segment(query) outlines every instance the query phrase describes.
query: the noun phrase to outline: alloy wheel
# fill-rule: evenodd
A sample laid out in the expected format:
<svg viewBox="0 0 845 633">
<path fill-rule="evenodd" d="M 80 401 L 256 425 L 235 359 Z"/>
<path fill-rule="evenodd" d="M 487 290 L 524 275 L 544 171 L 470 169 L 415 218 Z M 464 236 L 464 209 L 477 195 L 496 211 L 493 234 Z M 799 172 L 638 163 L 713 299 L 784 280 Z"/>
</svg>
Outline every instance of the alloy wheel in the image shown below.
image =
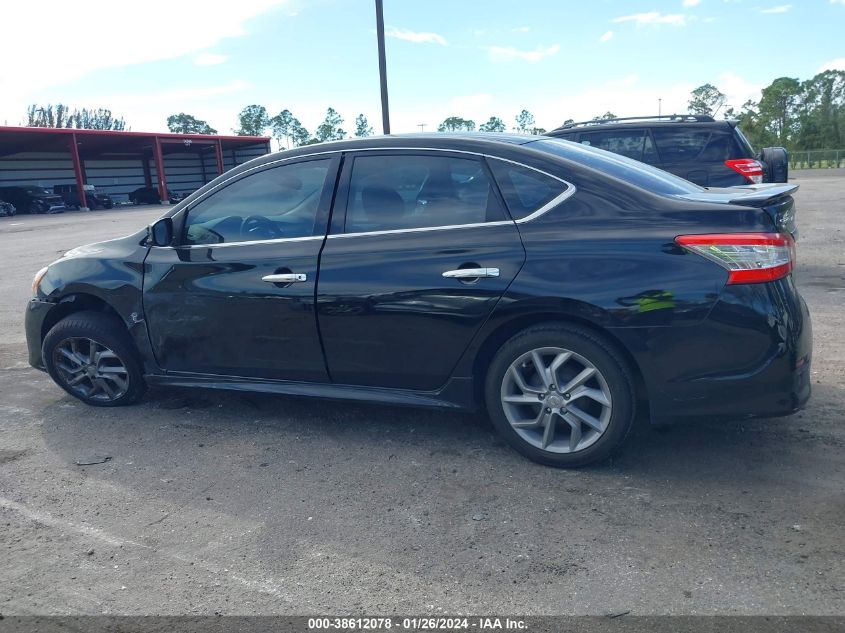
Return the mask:
<svg viewBox="0 0 845 633">
<path fill-rule="evenodd" d="M 572 453 L 584 450 L 595 443 L 607 430 L 612 411 L 612 396 L 606 380 L 597 367 L 584 357 L 572 351 L 556 347 L 543 347 L 523 353 L 509 367 L 503 377 L 500 394 L 502 407 L 509 424 L 523 440 L 539 449 L 555 453 Z"/>
<path fill-rule="evenodd" d="M 114 401 L 125 395 L 129 387 L 129 373 L 124 363 L 115 352 L 101 343 L 89 338 L 70 338 L 62 340 L 53 350 L 53 363 L 61 379 L 69 390 L 84 398 L 107 402 Z"/>
</svg>

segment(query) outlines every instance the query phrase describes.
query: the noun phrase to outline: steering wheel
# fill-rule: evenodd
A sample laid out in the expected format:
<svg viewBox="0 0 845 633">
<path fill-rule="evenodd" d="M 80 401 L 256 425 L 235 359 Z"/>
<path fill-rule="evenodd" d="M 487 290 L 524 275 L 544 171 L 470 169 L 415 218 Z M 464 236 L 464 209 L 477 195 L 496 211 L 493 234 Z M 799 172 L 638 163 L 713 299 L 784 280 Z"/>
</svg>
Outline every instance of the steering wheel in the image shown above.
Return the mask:
<svg viewBox="0 0 845 633">
<path fill-rule="evenodd" d="M 244 219 L 241 229 L 241 237 L 249 240 L 272 239 L 276 239 L 282 237 L 282 233 L 277 226 L 275 222 L 264 216 L 258 215 L 251 215 Z"/>
</svg>

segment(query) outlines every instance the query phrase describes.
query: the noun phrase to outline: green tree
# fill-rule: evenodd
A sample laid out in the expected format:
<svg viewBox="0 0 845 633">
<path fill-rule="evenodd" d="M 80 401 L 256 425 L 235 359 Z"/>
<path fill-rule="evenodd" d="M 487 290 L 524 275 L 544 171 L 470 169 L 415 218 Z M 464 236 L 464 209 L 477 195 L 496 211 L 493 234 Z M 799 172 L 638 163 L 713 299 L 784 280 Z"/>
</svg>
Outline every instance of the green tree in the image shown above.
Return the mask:
<svg viewBox="0 0 845 633">
<path fill-rule="evenodd" d="M 795 149 L 816 149 L 839 148 L 845 146 L 845 71 L 837 70 L 830 70 L 818 74 L 801 84 L 802 92 L 798 109 L 798 128 L 794 142 Z"/>
<path fill-rule="evenodd" d="M 780 145 L 788 146 L 797 131 L 797 124 L 796 117 L 801 89 L 801 85 L 797 79 L 786 77 L 782 77 L 773 81 L 771 85 L 762 90 L 762 96 L 757 108 L 761 120 L 769 136 Z"/>
<path fill-rule="evenodd" d="M 610 121 L 618 119 L 618 116 L 613 113 L 607 110 L 603 115 L 593 117 L 591 121 Z"/>
<path fill-rule="evenodd" d="M 373 132 L 373 128 L 369 125 L 367 117 L 363 114 L 359 114 L 355 120 L 355 137 L 367 137 L 372 136 Z"/>
<path fill-rule="evenodd" d="M 506 126 L 502 119 L 491 115 L 490 119 L 479 127 L 479 131 L 484 132 L 506 132 Z"/>
<path fill-rule="evenodd" d="M 75 109 L 71 112 L 69 107 L 62 104 L 41 106 L 34 104 L 27 108 L 27 125 L 35 127 L 64 128 L 108 130 L 124 130 L 126 126 L 123 118 L 115 118 L 110 110 L 102 108 L 94 109 Z"/>
<path fill-rule="evenodd" d="M 239 128 L 233 131 L 235 134 L 241 136 L 263 136 L 266 130 L 271 124 L 269 116 L 265 107 L 253 104 L 245 107 L 238 115 L 239 121 Z"/>
<path fill-rule="evenodd" d="M 27 110 L 27 121 L 26 125 L 32 127 L 41 127 L 58 128 L 69 127 L 73 124 L 70 119 L 69 108 L 59 102 L 55 107 L 51 104 L 44 106 L 40 106 L 36 104 L 30 105 Z"/>
<path fill-rule="evenodd" d="M 292 114 L 290 110 L 284 109 L 277 115 L 270 119 L 270 124 L 272 128 L 273 137 L 278 141 L 280 146 L 282 145 L 282 140 L 284 140 L 286 148 L 290 148 L 291 143 L 293 139 L 294 122 L 299 122 Z"/>
<path fill-rule="evenodd" d="M 530 133 L 533 135 L 542 135 L 546 134 L 547 130 L 545 128 L 539 127 L 533 127 Z"/>
<path fill-rule="evenodd" d="M 575 123 L 575 120 L 571 118 L 569 118 L 564 121 L 563 125 L 567 125 Z"/>
<path fill-rule="evenodd" d="M 173 133 L 192 134 L 217 134 L 217 130 L 211 127 L 206 121 L 198 119 L 191 115 L 183 113 L 172 115 L 167 118 L 167 124 L 169 131 Z"/>
<path fill-rule="evenodd" d="M 719 109 L 725 105 L 726 101 L 726 96 L 715 86 L 709 83 L 707 83 L 693 90 L 690 94 L 690 98 L 688 102 L 688 112 L 692 114 L 715 116 Z"/>
<path fill-rule="evenodd" d="M 315 137 L 318 142 L 341 140 L 346 137 L 346 132 L 340 127 L 344 120 L 331 106 L 327 110 L 325 119 L 317 128 L 315 132 Z"/>
<path fill-rule="evenodd" d="M 291 140 L 294 146 L 300 146 L 308 144 L 310 135 L 307 129 L 302 125 L 298 119 L 294 117 L 291 126 Z"/>
<path fill-rule="evenodd" d="M 530 130 L 534 128 L 535 124 L 535 117 L 528 111 L 524 109 L 515 117 L 516 125 L 514 130 L 520 133 L 530 133 Z"/>
<path fill-rule="evenodd" d="M 438 127 L 438 132 L 475 131 L 476 125 L 474 121 L 455 116 L 452 116 L 445 119 Z"/>
<path fill-rule="evenodd" d="M 115 118 L 110 110 L 105 108 L 89 109 L 84 108 L 80 110 L 74 110 L 68 119 L 72 122 L 65 127 L 72 127 L 78 129 L 111 130 L 116 130 L 120 131 L 125 130 L 125 122 L 122 118 Z"/>
</svg>

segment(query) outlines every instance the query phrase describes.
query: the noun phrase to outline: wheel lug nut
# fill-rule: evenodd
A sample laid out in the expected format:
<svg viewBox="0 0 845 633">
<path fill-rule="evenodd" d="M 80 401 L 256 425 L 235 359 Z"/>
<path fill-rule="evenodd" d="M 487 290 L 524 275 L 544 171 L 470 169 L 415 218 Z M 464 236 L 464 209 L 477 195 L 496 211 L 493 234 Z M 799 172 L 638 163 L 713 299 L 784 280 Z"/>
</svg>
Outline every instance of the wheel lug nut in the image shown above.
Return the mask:
<svg viewBox="0 0 845 633">
<path fill-rule="evenodd" d="M 545 410 L 546 413 L 550 413 L 551 412 L 551 408 L 548 408 L 548 406 Z"/>
<path fill-rule="evenodd" d="M 570 399 L 571 395 L 568 393 L 564 393 L 563 396 L 566 400 Z"/>
<path fill-rule="evenodd" d="M 552 390 L 556 390 L 556 385 L 552 384 L 550 386 L 551 391 Z"/>
</svg>

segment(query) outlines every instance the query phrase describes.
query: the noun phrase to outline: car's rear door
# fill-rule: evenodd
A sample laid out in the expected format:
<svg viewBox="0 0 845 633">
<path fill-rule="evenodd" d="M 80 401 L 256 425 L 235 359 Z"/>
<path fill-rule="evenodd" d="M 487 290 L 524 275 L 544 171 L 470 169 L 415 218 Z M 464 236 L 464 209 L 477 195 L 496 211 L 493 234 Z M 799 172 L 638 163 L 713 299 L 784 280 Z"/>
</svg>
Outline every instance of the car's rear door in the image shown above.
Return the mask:
<svg viewBox="0 0 845 633">
<path fill-rule="evenodd" d="M 482 156 L 423 150 L 387 150 L 347 153 L 333 211 L 331 231 L 321 255 L 317 299 L 318 320 L 328 367 L 333 383 L 430 390 L 443 386 L 472 338 L 523 265 L 525 254 L 516 225 L 508 216 Z"/>
<path fill-rule="evenodd" d="M 189 207 L 184 218 L 176 217 L 177 226 L 185 219 L 180 238 L 174 247 L 152 247 L 145 261 L 144 310 L 157 362 L 169 372 L 320 382 L 328 379 L 316 324 L 314 301 L 319 253 L 324 241 L 340 156 L 322 155 L 260 167 L 238 176 Z"/>
</svg>

